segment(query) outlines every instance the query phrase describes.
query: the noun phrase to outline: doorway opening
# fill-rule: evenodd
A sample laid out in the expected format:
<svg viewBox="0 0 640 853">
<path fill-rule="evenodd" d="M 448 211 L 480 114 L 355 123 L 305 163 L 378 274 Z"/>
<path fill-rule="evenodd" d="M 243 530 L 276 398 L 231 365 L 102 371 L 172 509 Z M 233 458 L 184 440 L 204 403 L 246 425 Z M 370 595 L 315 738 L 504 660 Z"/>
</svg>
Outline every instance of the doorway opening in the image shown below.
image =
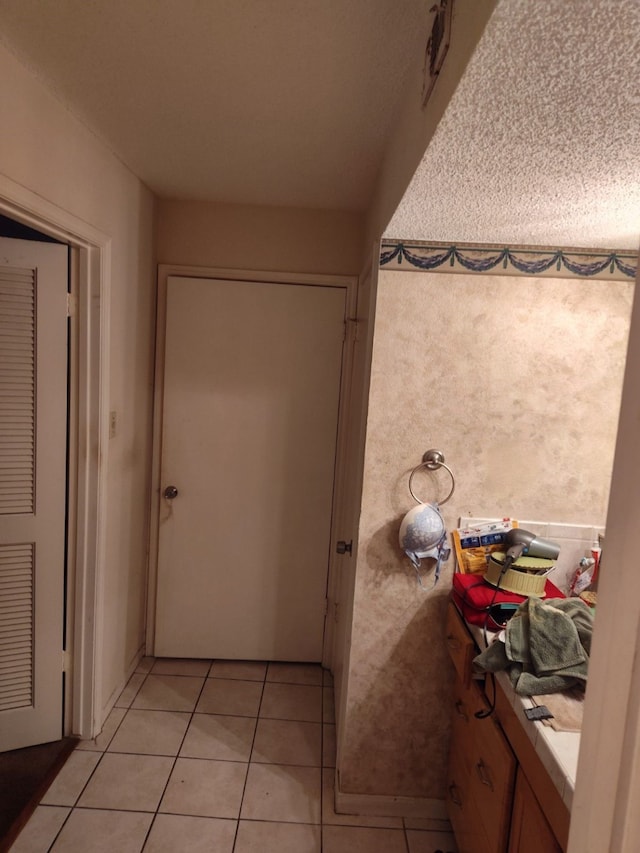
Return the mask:
<svg viewBox="0 0 640 853">
<path fill-rule="evenodd" d="M 68 565 L 65 621 L 67 653 L 64 660 L 65 682 L 64 734 L 87 738 L 94 737 L 101 722 L 97 715 L 102 707 L 100 668 L 97 640 L 101 632 L 102 603 L 101 582 L 104 560 L 103 532 L 108 441 L 108 425 L 100 414 L 108 410 L 106 403 L 108 352 L 108 300 L 110 257 L 110 238 L 88 224 L 4 176 L 0 176 L 0 218 L 19 237 L 34 232 L 45 241 L 63 243 L 69 247 L 70 291 L 69 303 L 70 325 L 70 370 L 68 478 L 69 506 L 67 522 L 67 559 Z"/>
</svg>

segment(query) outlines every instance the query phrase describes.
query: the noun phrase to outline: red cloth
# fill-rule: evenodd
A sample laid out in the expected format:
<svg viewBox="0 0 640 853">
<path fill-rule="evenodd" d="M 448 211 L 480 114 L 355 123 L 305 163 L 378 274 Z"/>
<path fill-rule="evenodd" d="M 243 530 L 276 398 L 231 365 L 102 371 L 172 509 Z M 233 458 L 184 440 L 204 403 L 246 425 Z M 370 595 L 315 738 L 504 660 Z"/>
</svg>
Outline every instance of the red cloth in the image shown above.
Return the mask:
<svg viewBox="0 0 640 853">
<path fill-rule="evenodd" d="M 505 603 L 512 603 L 519 604 L 525 601 L 527 597 L 499 589 L 485 581 L 482 575 L 456 572 L 453 576 L 453 598 L 465 619 L 469 623 L 481 626 L 485 626 L 490 630 L 498 630 L 504 626 L 494 621 L 488 612 L 489 606 Z M 545 584 L 545 598 L 563 598 L 567 597 L 548 579 Z"/>
</svg>

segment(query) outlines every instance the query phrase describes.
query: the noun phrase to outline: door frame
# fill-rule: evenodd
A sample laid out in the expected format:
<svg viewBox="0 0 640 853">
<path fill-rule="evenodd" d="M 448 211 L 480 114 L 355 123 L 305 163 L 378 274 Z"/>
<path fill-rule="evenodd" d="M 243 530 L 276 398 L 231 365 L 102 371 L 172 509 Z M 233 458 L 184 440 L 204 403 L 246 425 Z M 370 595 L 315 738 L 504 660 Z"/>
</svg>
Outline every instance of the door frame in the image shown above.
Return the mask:
<svg viewBox="0 0 640 853">
<path fill-rule="evenodd" d="M 346 318 L 355 318 L 358 276 L 348 276 L 214 268 L 181 265 L 159 264 L 157 277 L 156 352 L 154 390 L 153 426 L 149 560 L 147 605 L 146 653 L 154 656 L 159 533 L 162 421 L 164 382 L 167 281 L 170 276 L 230 280 L 242 282 L 271 283 L 345 288 L 346 292 Z M 335 558 L 335 541 L 339 526 L 336 510 L 336 495 L 342 491 L 345 470 L 344 457 L 346 449 L 346 407 L 348 384 L 351 373 L 351 347 L 347 345 L 349 338 L 348 327 L 352 324 L 347 320 L 345 334 L 339 396 L 338 419 L 330 536 L 329 540 L 327 593 L 337 585 L 335 577 L 339 565 Z M 332 625 L 328 608 L 325 620 L 322 660 L 324 666 L 330 662 L 333 643 Z"/>
<path fill-rule="evenodd" d="M 107 498 L 108 434 L 109 306 L 111 254 L 110 238 L 84 221 L 0 173 L 0 213 L 70 246 L 71 293 L 70 298 L 71 339 L 70 344 L 70 401 L 68 474 L 69 490 L 66 620 L 67 650 L 61 662 L 61 672 L 67 673 L 64 682 L 64 733 L 89 738 L 96 736 L 101 728 L 102 690 L 102 660 L 99 647 L 103 617 L 103 576 L 105 560 L 105 529 Z"/>
<path fill-rule="evenodd" d="M 334 588 L 330 590 L 329 598 L 335 609 L 331 623 L 330 667 L 334 677 L 337 736 L 336 769 L 340 769 L 344 737 L 349 681 L 351 640 L 358 559 L 359 523 L 364 472 L 364 455 L 368 407 L 379 266 L 380 242 L 375 240 L 370 250 L 370 256 L 359 277 L 356 323 L 351 323 L 353 338 L 351 349 L 352 363 L 349 380 L 349 393 L 345 409 L 347 424 L 346 439 L 349 443 L 344 449 L 346 462 L 337 516 L 345 525 L 338 531 L 341 538 L 347 536 L 352 537 L 352 550 L 341 557 L 333 556 L 340 563 L 340 569 L 334 572 Z"/>
</svg>

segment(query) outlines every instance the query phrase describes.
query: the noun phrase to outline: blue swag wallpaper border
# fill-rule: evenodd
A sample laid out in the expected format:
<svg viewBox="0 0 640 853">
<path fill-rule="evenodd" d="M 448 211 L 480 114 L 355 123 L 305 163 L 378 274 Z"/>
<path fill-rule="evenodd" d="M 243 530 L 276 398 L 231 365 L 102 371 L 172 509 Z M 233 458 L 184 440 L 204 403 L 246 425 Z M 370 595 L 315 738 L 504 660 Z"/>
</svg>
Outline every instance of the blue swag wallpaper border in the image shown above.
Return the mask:
<svg viewBox="0 0 640 853">
<path fill-rule="evenodd" d="M 381 246 L 380 267 L 411 271 L 542 276 L 555 277 L 573 277 L 612 280 L 634 280 L 637 272 L 638 252 L 620 251 L 534 247 L 503 247 L 492 245 L 467 244 L 461 246 L 443 243 L 405 241 L 384 239 Z"/>
</svg>

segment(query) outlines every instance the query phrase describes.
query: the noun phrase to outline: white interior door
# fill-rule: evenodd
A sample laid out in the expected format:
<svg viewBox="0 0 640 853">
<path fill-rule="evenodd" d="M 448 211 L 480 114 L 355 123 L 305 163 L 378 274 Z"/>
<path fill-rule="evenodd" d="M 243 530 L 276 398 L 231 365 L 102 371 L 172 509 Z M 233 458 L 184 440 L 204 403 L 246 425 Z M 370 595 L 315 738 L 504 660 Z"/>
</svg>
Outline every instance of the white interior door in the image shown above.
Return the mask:
<svg viewBox="0 0 640 853">
<path fill-rule="evenodd" d="M 344 288 L 177 277 L 168 277 L 162 435 L 161 492 L 175 486 L 177 497 L 161 499 L 156 611 L 155 653 L 162 656 L 307 661 L 320 661 L 322 653 L 346 292 Z"/>
<path fill-rule="evenodd" d="M 67 246 L 2 238 L 0 242 L 0 752 L 54 740 L 62 736 L 62 674 L 66 461 L 67 369 Z"/>
</svg>

